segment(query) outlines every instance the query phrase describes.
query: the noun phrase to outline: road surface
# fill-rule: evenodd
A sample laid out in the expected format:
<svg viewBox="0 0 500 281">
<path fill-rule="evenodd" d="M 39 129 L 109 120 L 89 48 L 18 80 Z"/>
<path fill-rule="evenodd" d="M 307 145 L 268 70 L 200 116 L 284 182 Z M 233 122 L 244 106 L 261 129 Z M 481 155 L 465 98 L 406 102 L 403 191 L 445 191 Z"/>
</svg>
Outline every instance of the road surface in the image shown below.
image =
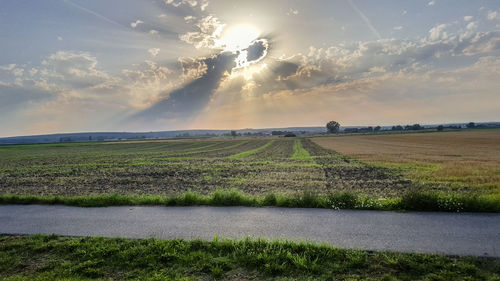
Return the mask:
<svg viewBox="0 0 500 281">
<path fill-rule="evenodd" d="M 93 208 L 83 208 L 63 206 L 35 205 L 1 205 L 0 210 L 0 234 L 32 234 L 39 233 L 75 236 L 94 236 L 140 238 L 159 238 L 163 239 L 180 238 L 189 239 L 198 238 L 210 240 L 217 236 L 224 238 L 243 238 L 247 237 L 272 239 L 279 238 L 297 241 L 305 241 L 326 243 L 343 248 L 351 248 L 371 250 L 386 250 L 404 252 L 435 253 L 454 255 L 492 256 L 500 258 L 500 214 L 415 212 L 407 213 L 372 211 L 283 208 L 217 207 L 144 207 L 140 206 Z"/>
</svg>

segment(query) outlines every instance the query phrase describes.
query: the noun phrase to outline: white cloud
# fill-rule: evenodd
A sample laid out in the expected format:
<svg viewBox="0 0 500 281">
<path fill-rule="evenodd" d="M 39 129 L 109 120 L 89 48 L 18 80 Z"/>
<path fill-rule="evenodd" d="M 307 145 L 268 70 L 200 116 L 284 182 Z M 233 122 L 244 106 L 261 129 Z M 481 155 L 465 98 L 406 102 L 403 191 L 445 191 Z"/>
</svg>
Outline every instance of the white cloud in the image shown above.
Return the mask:
<svg viewBox="0 0 500 281">
<path fill-rule="evenodd" d="M 188 32 L 184 34 L 179 35 L 179 39 L 187 43 L 194 45 L 196 49 L 205 48 L 214 48 L 218 39 L 219 39 L 223 29 L 226 26 L 220 22 L 219 19 L 211 15 L 199 20 L 196 26 L 199 31 Z"/>
<path fill-rule="evenodd" d="M 450 25 L 445 24 L 441 24 L 434 27 L 429 30 L 429 39 L 432 40 L 445 39 L 447 38 L 447 34 L 448 33 L 444 32 L 444 29 L 448 27 Z"/>
<path fill-rule="evenodd" d="M 299 14 L 299 11 L 295 9 L 290 8 L 286 14 L 289 16 L 295 16 Z"/>
<path fill-rule="evenodd" d="M 63 38 L 60 36 L 58 36 L 57 39 L 59 41 L 63 41 Z"/>
<path fill-rule="evenodd" d="M 152 48 L 148 49 L 148 51 L 151 55 L 152 56 L 154 57 L 158 55 L 160 51 L 160 49 L 158 48 Z"/>
<path fill-rule="evenodd" d="M 403 28 L 403 26 L 397 26 L 393 27 L 393 30 L 402 30 Z"/>
<path fill-rule="evenodd" d="M 464 16 L 464 21 L 471 21 L 473 18 L 473 16 Z"/>
<path fill-rule="evenodd" d="M 43 69 L 41 69 L 40 74 L 41 78 L 55 84 L 73 89 L 81 89 L 95 87 L 110 80 L 109 75 L 102 71 L 97 69 L 98 62 L 96 57 L 84 52 L 77 52 L 59 51 L 42 61 Z"/>
<path fill-rule="evenodd" d="M 164 14 L 160 14 L 159 16 L 158 14 L 158 18 L 164 18 L 168 15 Z"/>
<path fill-rule="evenodd" d="M 189 15 L 184 17 L 185 22 L 190 23 L 194 22 L 195 19 L 196 21 L 196 17 L 192 16 L 193 15 Z"/>
<path fill-rule="evenodd" d="M 33 76 L 37 74 L 38 73 L 38 69 L 34 68 L 31 68 L 29 71 L 30 76 Z"/>
<path fill-rule="evenodd" d="M 405 15 L 407 14 L 407 11 L 405 10 L 400 14 Z"/>
<path fill-rule="evenodd" d="M 487 19 L 490 20 L 500 20 L 500 13 L 497 11 L 495 11 L 489 10 L 487 14 Z"/>
<path fill-rule="evenodd" d="M 478 24 L 477 20 L 476 22 L 471 22 L 466 26 L 467 30 L 472 30 L 477 29 L 478 25 Z"/>
<path fill-rule="evenodd" d="M 12 74 L 17 77 L 19 77 L 23 76 L 24 70 L 25 69 L 20 68 L 16 68 L 12 70 Z"/>
<path fill-rule="evenodd" d="M 182 5 L 186 5 L 191 7 L 195 7 L 199 6 L 200 10 L 203 11 L 206 9 L 209 4 L 209 1 L 207 0 L 199 0 L 201 1 L 193 0 L 166 0 L 164 1 L 166 5 L 171 5 L 175 7 L 178 7 Z"/>
<path fill-rule="evenodd" d="M 140 20 L 136 20 L 135 22 L 130 23 L 130 25 L 132 28 L 136 28 L 139 24 L 143 24 L 144 22 Z"/>
<path fill-rule="evenodd" d="M 207 0 L 201 0 L 200 5 L 200 7 L 201 11 L 205 11 L 209 4 L 209 1 Z"/>
<path fill-rule="evenodd" d="M 434 6 L 435 5 L 435 1 L 430 1 L 429 3 L 428 1 L 428 6 Z"/>
<path fill-rule="evenodd" d="M 16 64 L 9 64 L 7 65 L 0 65 L 0 70 L 10 71 L 14 69 L 16 66 Z"/>
<path fill-rule="evenodd" d="M 153 29 L 149 31 L 149 35 L 150 34 L 154 35 L 160 33 L 156 30 Z"/>
</svg>

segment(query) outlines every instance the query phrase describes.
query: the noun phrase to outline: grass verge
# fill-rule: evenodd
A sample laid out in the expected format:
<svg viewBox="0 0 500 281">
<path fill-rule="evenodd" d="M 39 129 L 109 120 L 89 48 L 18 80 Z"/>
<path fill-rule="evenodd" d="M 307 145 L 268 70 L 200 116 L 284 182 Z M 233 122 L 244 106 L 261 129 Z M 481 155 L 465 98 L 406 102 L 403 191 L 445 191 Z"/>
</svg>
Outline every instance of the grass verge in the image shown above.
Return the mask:
<svg viewBox="0 0 500 281">
<path fill-rule="evenodd" d="M 33 280 L 176 280 L 363 280 L 500 280 L 500 259 L 464 257 L 452 257 L 422 254 L 410 254 L 387 252 L 372 252 L 356 250 L 344 250 L 325 245 L 279 241 L 253 240 L 249 238 L 235 241 L 215 239 L 211 242 L 198 240 L 175 240 L 61 237 L 53 235 L 34 235 L 32 236 L 8 236 L 0 237 L 0 279 L 8 281 Z"/>
<path fill-rule="evenodd" d="M 400 198 L 376 198 L 348 193 L 335 193 L 327 195 L 319 195 L 311 193 L 305 193 L 298 195 L 270 194 L 260 197 L 248 195 L 236 189 L 229 190 L 218 190 L 209 195 L 203 195 L 193 192 L 187 192 L 181 195 L 171 197 L 156 195 L 122 195 L 118 194 L 79 196 L 45 196 L 23 195 L 0 195 L 0 204 L 54 204 L 84 207 L 97 207 L 131 205 L 187 206 L 205 205 L 210 206 L 242 206 L 261 207 L 265 206 L 278 207 L 307 208 L 350 209 L 373 210 L 388 210 L 399 211 L 403 210 L 416 211 L 468 212 L 500 212 L 500 200 L 499 196 L 448 195 L 435 192 L 411 192 Z"/>
</svg>

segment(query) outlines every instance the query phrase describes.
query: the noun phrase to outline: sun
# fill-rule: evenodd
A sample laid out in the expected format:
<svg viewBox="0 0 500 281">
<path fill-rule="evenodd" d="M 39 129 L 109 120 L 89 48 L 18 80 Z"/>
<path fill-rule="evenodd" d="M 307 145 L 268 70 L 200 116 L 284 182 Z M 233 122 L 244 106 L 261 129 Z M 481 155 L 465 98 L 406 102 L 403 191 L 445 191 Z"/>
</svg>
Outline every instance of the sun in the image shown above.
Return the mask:
<svg viewBox="0 0 500 281">
<path fill-rule="evenodd" d="M 255 40 L 260 37 L 260 31 L 254 26 L 250 24 L 239 24 L 224 29 L 219 40 L 215 43 L 226 51 L 236 52 L 246 48 Z"/>
</svg>

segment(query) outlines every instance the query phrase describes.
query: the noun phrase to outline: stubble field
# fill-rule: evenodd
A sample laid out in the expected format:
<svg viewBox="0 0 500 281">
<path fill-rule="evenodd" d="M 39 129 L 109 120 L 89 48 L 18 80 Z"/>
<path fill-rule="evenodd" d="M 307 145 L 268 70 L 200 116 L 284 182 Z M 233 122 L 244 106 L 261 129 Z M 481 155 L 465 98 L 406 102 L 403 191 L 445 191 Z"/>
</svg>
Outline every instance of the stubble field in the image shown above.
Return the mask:
<svg viewBox="0 0 500 281">
<path fill-rule="evenodd" d="M 409 134 L 346 136 L 337 137 L 315 138 L 314 142 L 324 147 L 355 158 L 372 165 L 396 170 L 413 181 L 424 184 L 433 188 L 457 194 L 477 194 L 500 195 L 500 130 L 472 130 L 468 131 L 433 133 Z"/>
</svg>

